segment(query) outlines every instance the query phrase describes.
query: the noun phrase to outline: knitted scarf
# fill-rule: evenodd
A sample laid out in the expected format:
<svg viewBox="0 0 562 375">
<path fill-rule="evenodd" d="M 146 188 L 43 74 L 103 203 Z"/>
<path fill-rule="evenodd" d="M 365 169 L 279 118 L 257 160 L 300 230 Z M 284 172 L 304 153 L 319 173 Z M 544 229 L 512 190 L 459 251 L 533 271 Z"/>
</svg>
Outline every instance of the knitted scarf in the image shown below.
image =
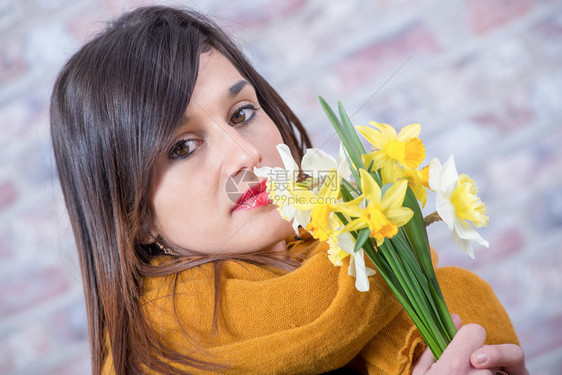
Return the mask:
<svg viewBox="0 0 562 375">
<path fill-rule="evenodd" d="M 316 374 L 340 368 L 347 365 L 367 374 L 410 374 L 413 363 L 426 347 L 417 330 L 379 274 L 370 277 L 370 291 L 362 292 L 356 291 L 354 277 L 347 275 L 348 260 L 340 267 L 335 267 L 326 256 L 327 244 L 315 240 L 301 231 L 301 239 L 295 238 L 287 244 L 291 253 L 308 254 L 308 258 L 295 270 L 290 272 L 236 261 L 225 261 L 221 271 L 217 329 L 213 330 L 214 292 L 214 265 L 206 264 L 179 273 L 175 298 L 172 297 L 174 278 L 169 276 L 147 279 L 144 285 L 143 304 L 155 330 L 166 344 L 186 355 L 229 365 L 223 373 L 236 374 Z M 470 272 L 456 267 L 437 268 L 437 275 L 450 311 L 460 315 L 464 324 L 475 322 L 485 327 L 487 334 L 486 344 L 518 343 L 509 318 L 488 284 Z M 113 374 L 111 357 L 107 357 L 103 374 Z M 185 369 L 189 373 L 206 373 L 198 370 Z"/>
</svg>

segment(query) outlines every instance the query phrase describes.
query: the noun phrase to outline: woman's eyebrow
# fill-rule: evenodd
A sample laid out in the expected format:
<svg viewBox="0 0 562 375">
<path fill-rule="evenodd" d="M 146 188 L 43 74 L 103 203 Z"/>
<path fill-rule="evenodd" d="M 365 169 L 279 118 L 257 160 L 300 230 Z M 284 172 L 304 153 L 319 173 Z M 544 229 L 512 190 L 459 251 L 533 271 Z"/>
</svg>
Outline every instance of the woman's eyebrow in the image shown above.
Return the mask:
<svg viewBox="0 0 562 375">
<path fill-rule="evenodd" d="M 249 82 L 245 80 L 241 80 L 237 82 L 228 89 L 229 97 L 232 98 L 236 97 L 240 92 Z"/>
<path fill-rule="evenodd" d="M 234 98 L 242 91 L 245 86 L 249 84 L 249 82 L 245 80 L 240 80 L 230 87 L 228 89 L 228 95 L 230 98 Z M 190 120 L 189 116 L 185 113 L 180 120 L 182 124 L 186 124 L 191 121 Z"/>
</svg>

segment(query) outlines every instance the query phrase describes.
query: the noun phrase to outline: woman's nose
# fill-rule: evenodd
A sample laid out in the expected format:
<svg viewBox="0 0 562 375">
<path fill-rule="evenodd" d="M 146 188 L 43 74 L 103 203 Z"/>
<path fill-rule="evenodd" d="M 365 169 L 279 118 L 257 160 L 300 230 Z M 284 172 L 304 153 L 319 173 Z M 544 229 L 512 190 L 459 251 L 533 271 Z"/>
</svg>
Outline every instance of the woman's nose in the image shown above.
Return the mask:
<svg viewBox="0 0 562 375">
<path fill-rule="evenodd" d="M 249 170 L 253 172 L 253 167 L 259 167 L 263 159 L 261 151 L 256 144 L 240 134 L 238 130 L 229 126 L 225 128 L 221 126 L 218 130 L 223 132 L 223 133 L 217 146 L 221 148 L 223 167 L 226 173 L 230 176 L 235 176 L 243 170 Z"/>
</svg>

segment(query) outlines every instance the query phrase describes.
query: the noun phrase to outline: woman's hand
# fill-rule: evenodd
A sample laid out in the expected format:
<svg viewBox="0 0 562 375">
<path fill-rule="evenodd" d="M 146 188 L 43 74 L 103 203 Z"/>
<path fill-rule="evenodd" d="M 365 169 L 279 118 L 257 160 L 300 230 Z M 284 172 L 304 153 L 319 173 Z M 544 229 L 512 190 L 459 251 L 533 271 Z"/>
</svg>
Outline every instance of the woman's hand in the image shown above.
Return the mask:
<svg viewBox="0 0 562 375">
<path fill-rule="evenodd" d="M 519 346 L 512 344 L 505 344 L 501 345 L 486 345 L 472 354 L 470 358 L 471 364 L 476 368 L 480 369 L 501 367 L 503 371 L 511 375 L 529 375 L 529 373 L 525 366 L 524 354 Z"/>
<path fill-rule="evenodd" d="M 461 327 L 461 319 L 453 313 L 453 321 L 459 330 L 438 361 L 436 362 L 429 348 L 424 351 L 413 368 L 412 375 L 468 374 L 489 375 L 494 375 L 499 368 L 511 375 L 529 375 L 525 365 L 524 356 L 520 347 L 512 344 L 496 345 L 484 345 L 486 334 L 484 328 L 476 324 L 469 324 Z"/>
</svg>

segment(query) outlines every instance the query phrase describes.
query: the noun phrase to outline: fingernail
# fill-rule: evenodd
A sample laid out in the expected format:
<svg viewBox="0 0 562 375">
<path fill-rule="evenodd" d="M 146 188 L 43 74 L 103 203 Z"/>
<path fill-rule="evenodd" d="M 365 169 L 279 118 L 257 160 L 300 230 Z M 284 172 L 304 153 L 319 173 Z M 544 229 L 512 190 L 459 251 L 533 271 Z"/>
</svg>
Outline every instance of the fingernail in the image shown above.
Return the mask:
<svg viewBox="0 0 562 375">
<path fill-rule="evenodd" d="M 488 358 L 488 356 L 485 352 L 475 353 L 475 360 L 480 364 L 482 364 L 486 362 Z"/>
</svg>

